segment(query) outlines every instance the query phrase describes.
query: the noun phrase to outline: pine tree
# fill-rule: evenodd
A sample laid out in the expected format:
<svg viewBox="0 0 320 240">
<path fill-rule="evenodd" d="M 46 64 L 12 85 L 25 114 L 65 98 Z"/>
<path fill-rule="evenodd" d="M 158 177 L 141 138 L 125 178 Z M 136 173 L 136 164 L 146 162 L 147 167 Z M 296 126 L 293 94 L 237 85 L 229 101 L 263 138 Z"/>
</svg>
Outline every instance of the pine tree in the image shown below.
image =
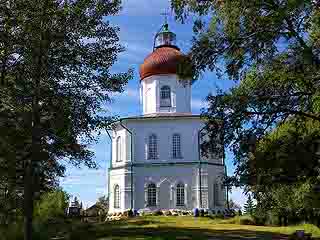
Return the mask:
<svg viewBox="0 0 320 240">
<path fill-rule="evenodd" d="M 252 199 L 251 194 L 250 195 L 249 193 L 248 198 L 244 206 L 244 210 L 245 214 L 248 214 L 253 215 L 255 209 L 255 205 Z"/>
</svg>

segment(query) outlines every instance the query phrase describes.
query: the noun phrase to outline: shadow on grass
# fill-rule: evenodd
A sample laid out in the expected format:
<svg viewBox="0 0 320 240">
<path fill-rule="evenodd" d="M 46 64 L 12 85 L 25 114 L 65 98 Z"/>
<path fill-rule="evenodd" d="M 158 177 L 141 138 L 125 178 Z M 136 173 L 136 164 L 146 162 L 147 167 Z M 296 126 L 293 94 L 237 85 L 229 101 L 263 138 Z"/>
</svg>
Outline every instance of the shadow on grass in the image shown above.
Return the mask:
<svg viewBox="0 0 320 240">
<path fill-rule="evenodd" d="M 200 240 L 205 239 L 219 240 L 252 239 L 258 239 L 273 240 L 287 239 L 287 236 L 268 232 L 256 232 L 248 230 L 217 230 L 207 229 L 187 228 L 177 228 L 165 226 L 161 227 L 143 227 L 145 228 L 138 227 L 116 228 L 112 225 L 107 224 L 103 225 L 98 226 L 92 226 L 78 231 L 71 234 L 70 240 L 78 239 L 76 240 L 106 240 L 113 239 L 111 240 L 119 239 L 117 240 L 132 239 L 153 239 L 157 240 L 192 239 Z"/>
</svg>

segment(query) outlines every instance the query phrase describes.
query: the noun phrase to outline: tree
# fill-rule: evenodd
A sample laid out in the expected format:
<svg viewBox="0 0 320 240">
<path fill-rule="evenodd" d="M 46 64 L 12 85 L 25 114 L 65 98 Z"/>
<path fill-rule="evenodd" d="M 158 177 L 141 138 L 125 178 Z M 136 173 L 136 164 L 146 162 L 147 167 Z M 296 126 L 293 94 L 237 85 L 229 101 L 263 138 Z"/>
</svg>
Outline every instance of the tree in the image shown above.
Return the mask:
<svg viewBox="0 0 320 240">
<path fill-rule="evenodd" d="M 255 206 L 253 201 L 251 197 L 251 194 L 249 194 L 246 202 L 244 206 L 244 210 L 245 214 L 248 214 L 253 215 L 253 214 L 255 210 Z"/>
<path fill-rule="evenodd" d="M 103 196 L 99 198 L 96 204 L 98 209 L 99 221 L 104 221 L 109 210 L 109 198 L 107 196 Z"/>
<path fill-rule="evenodd" d="M 9 146 L 1 157 L 1 171 L 11 170 L 6 181 L 15 187 L 20 189 L 24 200 L 25 234 L 25 240 L 32 239 L 32 225 L 33 205 L 35 194 L 44 189 L 44 185 L 52 186 L 54 180 L 63 175 L 66 160 L 76 165 L 84 164 L 89 167 L 97 167 L 92 158 L 93 154 L 88 148 L 88 144 L 94 141 L 93 132 L 101 129 L 114 118 L 102 114 L 102 104 L 110 101 L 110 92 L 123 92 L 123 87 L 131 77 L 131 72 L 123 73 L 114 73 L 109 69 L 117 59 L 117 54 L 124 50 L 119 44 L 118 28 L 112 26 L 102 17 L 116 14 L 120 8 L 120 1 L 114 0 L 103 1 L 97 0 L 75 0 L 71 1 L 49 0 L 43 1 L 16 0 L 12 1 L 2 1 L 0 5 L 0 29 L 1 33 L 0 44 L 0 68 L 1 100 L 0 107 L 1 127 L 7 130 L 1 134 L 1 150 Z M 18 176 L 18 186 L 15 186 L 15 181 Z"/>
<path fill-rule="evenodd" d="M 53 219 L 57 219 L 62 218 L 65 216 L 65 212 L 68 206 L 68 203 L 69 197 L 67 193 L 59 189 L 58 189 L 51 192 L 44 193 L 41 197 L 39 201 L 36 202 L 34 212 L 35 218 L 41 221 L 42 222 L 46 222 Z"/>
<path fill-rule="evenodd" d="M 96 204 L 96 205 L 106 213 L 108 212 L 109 208 L 109 198 L 107 196 L 103 196 L 99 198 Z"/>
<path fill-rule="evenodd" d="M 226 202 L 226 206 L 224 207 L 228 207 L 229 206 L 230 209 L 237 210 L 241 210 L 241 206 L 235 202 L 231 199 L 230 198 L 228 205 Z"/>
<path fill-rule="evenodd" d="M 251 175 L 256 163 L 252 160 L 258 142 L 262 140 L 275 126 L 280 125 L 293 118 L 302 124 L 306 121 L 320 121 L 320 100 L 319 96 L 320 70 L 320 23 L 319 4 L 315 1 L 251 1 L 237 0 L 201 1 L 173 0 L 172 5 L 177 15 L 177 19 L 183 20 L 188 17 L 189 12 L 197 13 L 199 17 L 194 24 L 195 36 L 193 40 L 190 56 L 196 69 L 200 73 L 206 70 L 214 70 L 222 76 L 238 81 L 238 85 L 225 92 L 221 91 L 215 96 L 209 95 L 207 99 L 210 107 L 201 114 L 207 121 L 207 130 L 210 136 L 210 141 L 214 141 L 214 136 L 223 133 L 224 146 L 231 148 L 234 154 L 236 167 L 235 176 L 228 180 L 236 184 L 242 184 L 246 186 L 254 185 L 256 181 L 255 175 Z M 306 168 L 311 169 L 312 164 Z"/>
</svg>

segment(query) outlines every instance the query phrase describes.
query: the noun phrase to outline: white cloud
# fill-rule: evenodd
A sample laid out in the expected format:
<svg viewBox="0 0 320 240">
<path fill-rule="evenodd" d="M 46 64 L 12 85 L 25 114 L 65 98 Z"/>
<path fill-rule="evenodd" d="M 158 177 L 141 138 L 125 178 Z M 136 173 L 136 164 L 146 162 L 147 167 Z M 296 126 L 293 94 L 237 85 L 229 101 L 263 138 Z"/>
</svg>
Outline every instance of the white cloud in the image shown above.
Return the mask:
<svg viewBox="0 0 320 240">
<path fill-rule="evenodd" d="M 94 180 L 97 178 L 106 177 L 108 172 L 104 169 L 91 169 L 85 168 L 81 169 L 75 168 L 70 168 L 66 176 L 60 179 L 61 184 L 64 185 L 83 185 L 81 184 L 88 185 L 94 185 L 94 186 L 98 183 Z"/>
</svg>

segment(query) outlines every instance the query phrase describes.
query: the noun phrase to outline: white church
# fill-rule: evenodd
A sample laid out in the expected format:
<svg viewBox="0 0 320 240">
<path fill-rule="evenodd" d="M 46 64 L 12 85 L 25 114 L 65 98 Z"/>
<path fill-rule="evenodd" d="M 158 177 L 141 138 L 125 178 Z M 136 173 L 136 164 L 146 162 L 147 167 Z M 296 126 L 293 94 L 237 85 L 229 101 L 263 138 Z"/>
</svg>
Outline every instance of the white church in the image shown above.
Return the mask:
<svg viewBox="0 0 320 240">
<path fill-rule="evenodd" d="M 170 31 L 166 22 L 160 32 L 156 35 L 153 52 L 146 57 L 140 68 L 140 99 L 143 109 L 143 114 L 139 116 L 123 118 L 111 125 L 112 150 L 108 178 L 109 204 L 109 213 L 122 212 L 129 209 L 150 211 L 164 209 L 178 209 L 191 210 L 195 208 L 216 210 L 223 210 L 226 197 L 225 188 L 222 184 L 222 179 L 225 173 L 225 167 L 223 159 L 218 157 L 203 157 L 200 150 L 201 139 L 200 132 L 204 126 L 204 121 L 197 115 L 191 114 L 191 91 L 192 81 L 180 80 L 177 74 L 178 61 L 185 57 L 175 43 L 176 35 Z"/>
</svg>

